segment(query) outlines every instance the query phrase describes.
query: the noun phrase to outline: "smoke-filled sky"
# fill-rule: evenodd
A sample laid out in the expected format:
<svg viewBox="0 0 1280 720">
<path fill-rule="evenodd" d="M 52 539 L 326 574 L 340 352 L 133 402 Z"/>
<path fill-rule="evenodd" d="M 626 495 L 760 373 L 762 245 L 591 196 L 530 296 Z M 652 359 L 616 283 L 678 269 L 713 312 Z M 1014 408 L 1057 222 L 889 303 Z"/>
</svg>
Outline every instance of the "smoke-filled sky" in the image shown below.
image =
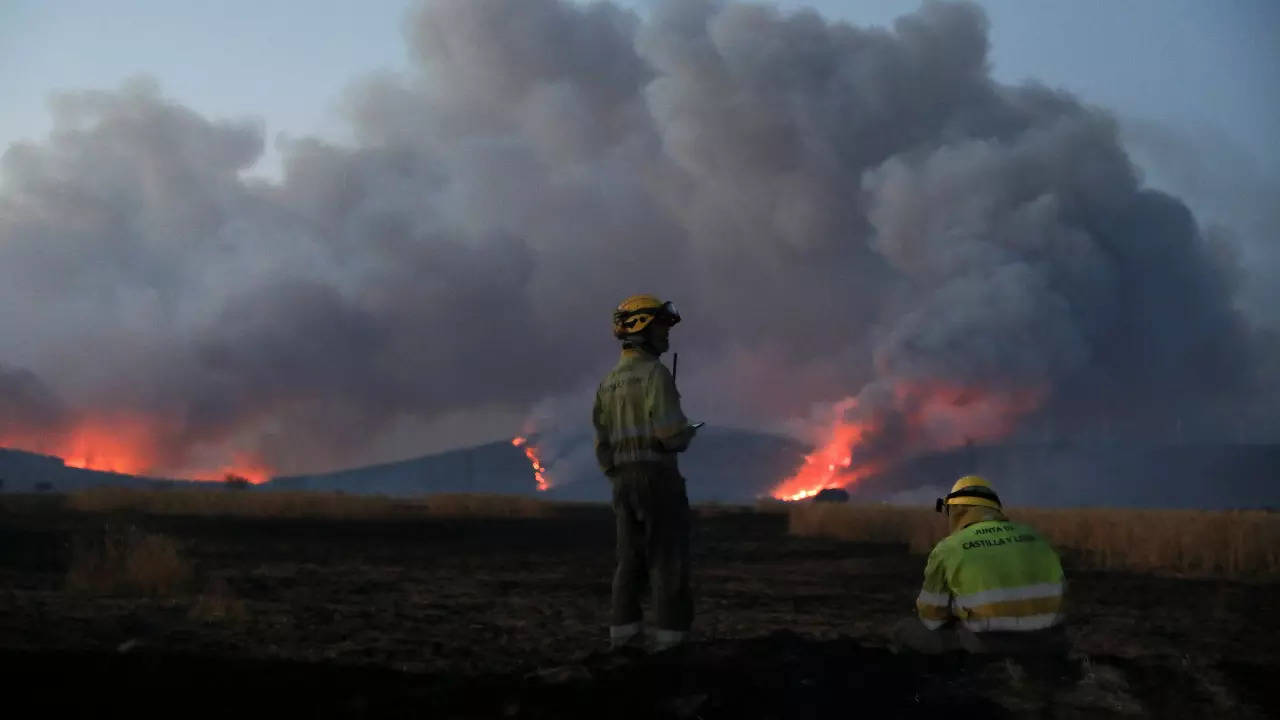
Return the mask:
<svg viewBox="0 0 1280 720">
<path fill-rule="evenodd" d="M 250 51 L 258 38 L 295 33 L 293 12 L 207 17 L 194 44 L 196 17 L 159 11 L 149 33 L 122 20 L 89 26 L 22 6 L 6 11 L 30 24 L 20 38 L 6 23 L 5 84 L 49 95 L 45 128 L 20 109 L 0 167 L 0 398 L 0 443 L 60 453 L 122 437 L 144 460 L 127 468 L 185 474 L 247 462 L 285 473 L 401 456 L 510 433 L 529 416 L 571 426 L 614 353 L 608 311 L 622 296 L 645 290 L 676 299 L 687 321 L 674 332 L 689 413 L 723 424 L 800 428 L 834 409 L 875 429 L 866 449 L 877 463 L 974 439 L 1279 440 L 1276 217 L 1275 82 L 1274 50 L 1186 32 L 1197 11 L 1165 3 L 1119 14 L 1132 64 L 1108 67 L 1098 56 L 1122 59 L 1116 29 L 1042 9 L 1060 44 L 1032 46 L 998 24 L 1045 29 L 1006 6 L 930 3 L 897 18 L 881 4 L 831 15 L 761 5 L 674 0 L 633 7 L 540 0 L 433 0 L 365 15 L 341 33 L 280 43 L 316 58 L 290 75 Z M 112 64 L 86 59 L 133 33 L 154 52 L 131 78 L 67 77 L 59 68 Z M 1167 47 L 1165 66 L 1141 59 L 1152 35 L 1216 50 L 1219 74 Z M 1155 92 L 1115 111 L 1098 104 L 1146 68 L 1139 84 L 1202 93 L 1204 104 Z M 333 117 L 299 117 L 290 102 L 319 88 L 333 88 Z M 1257 39 L 1275 13 L 1240 4 L 1236 28 Z M 1058 79 L 1023 82 L 1044 66 L 1040 53 L 1065 63 Z M 58 59 L 46 74 L 14 70 L 38 57 Z M 234 92 L 238 78 L 257 78 L 253 92 Z M 359 31 L 385 40 L 371 55 Z M 1083 100 L 1059 88 L 1091 83 Z M 1198 110 L 1221 100 L 1232 112 Z M 393 70 L 368 74 L 367 59 Z M 1106 19 L 1103 4 L 1081 16 Z M 280 169 L 263 162 L 273 145 Z"/>
</svg>

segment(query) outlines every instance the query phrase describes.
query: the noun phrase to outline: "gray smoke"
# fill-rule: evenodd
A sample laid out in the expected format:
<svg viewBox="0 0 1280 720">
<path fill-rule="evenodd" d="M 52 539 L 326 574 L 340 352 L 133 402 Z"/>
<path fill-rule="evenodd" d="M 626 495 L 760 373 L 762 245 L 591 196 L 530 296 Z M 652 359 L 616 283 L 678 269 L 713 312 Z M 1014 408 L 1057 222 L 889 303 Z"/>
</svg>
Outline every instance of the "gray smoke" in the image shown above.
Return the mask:
<svg viewBox="0 0 1280 720">
<path fill-rule="evenodd" d="M 684 0 L 660 3 L 644 19 L 605 2 L 581 6 L 560 0 L 433 0 L 420 4 L 405 28 L 416 71 L 409 77 L 377 76 L 354 83 L 343 102 L 357 142 L 349 147 L 306 138 L 286 143 L 284 177 L 270 183 L 244 177 L 263 150 L 262 126 L 211 120 L 169 101 L 146 80 L 110 92 L 62 93 L 52 104 L 56 128 L 45 142 L 10 146 L 0 167 L 0 336 L 8 338 L 0 362 L 27 370 L 0 375 L 0 428 L 44 422 L 122 409 L 154 420 L 167 471 L 240 449 L 284 471 L 314 470 L 360 458 L 383 437 L 473 408 L 523 412 L 546 398 L 584 395 L 611 361 L 608 312 L 621 297 L 643 290 L 674 298 L 688 321 L 675 332 L 689 407 L 718 422 L 771 427 L 849 394 L 901 426 L 922 408 L 951 429 L 887 434 L 898 457 L 962 436 L 974 422 L 1056 437 L 1107 431 L 1133 438 L 1170 438 L 1172 417 L 1186 418 L 1179 431 L 1230 437 L 1245 422 L 1253 432 L 1275 433 L 1277 404 L 1259 369 L 1276 359 L 1235 306 L 1240 274 L 1177 198 L 1144 189 L 1106 112 L 1044 87 L 1000 85 L 989 77 L 985 16 L 969 4 L 929 3 L 885 31 L 829 22 L 811 11 L 785 15 L 765 6 Z M 987 401 L 956 392 L 916 397 L 936 386 L 985 393 Z"/>
<path fill-rule="evenodd" d="M 30 371 L 9 369 L 0 365 L 0 436 L 30 441 L 35 435 L 59 430 L 66 420 L 66 412 L 52 391 Z"/>
</svg>

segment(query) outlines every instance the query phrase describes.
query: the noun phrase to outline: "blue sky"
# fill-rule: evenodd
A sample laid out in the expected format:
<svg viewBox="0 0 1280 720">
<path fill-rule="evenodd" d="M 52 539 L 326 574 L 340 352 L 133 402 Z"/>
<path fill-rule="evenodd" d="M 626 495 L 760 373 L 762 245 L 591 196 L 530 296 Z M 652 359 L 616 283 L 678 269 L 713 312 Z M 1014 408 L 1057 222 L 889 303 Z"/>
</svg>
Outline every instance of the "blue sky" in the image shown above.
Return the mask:
<svg viewBox="0 0 1280 720">
<path fill-rule="evenodd" d="M 0 144 L 41 137 L 48 130 L 47 95 L 60 89 L 113 88 L 132 75 L 147 73 L 157 78 L 166 94 L 210 116 L 261 117 L 271 138 L 280 133 L 343 137 L 343 123 L 336 109 L 341 92 L 353 78 L 378 69 L 405 70 L 407 61 L 400 28 L 411 3 L 404 0 L 376 0 L 372 2 L 237 0 L 200 4 L 153 0 L 0 0 L 0 96 L 6 99 L 0 121 Z M 1123 117 L 1155 121 L 1192 135 L 1211 136 L 1234 143 L 1271 175 L 1280 172 L 1280 144 L 1274 142 L 1280 124 L 1280 4 L 1265 0 L 1104 0 L 1041 1 L 989 0 L 982 2 L 992 21 L 992 64 L 997 78 L 1012 82 L 1030 78 L 1075 91 L 1088 101 L 1111 107 Z M 826 16 L 863 24 L 886 24 L 916 4 L 881 0 L 782 0 L 782 8 L 814 7 Z M 262 165 L 268 171 L 277 159 L 272 152 Z M 644 0 L 623 3 L 643 9 Z"/>
</svg>

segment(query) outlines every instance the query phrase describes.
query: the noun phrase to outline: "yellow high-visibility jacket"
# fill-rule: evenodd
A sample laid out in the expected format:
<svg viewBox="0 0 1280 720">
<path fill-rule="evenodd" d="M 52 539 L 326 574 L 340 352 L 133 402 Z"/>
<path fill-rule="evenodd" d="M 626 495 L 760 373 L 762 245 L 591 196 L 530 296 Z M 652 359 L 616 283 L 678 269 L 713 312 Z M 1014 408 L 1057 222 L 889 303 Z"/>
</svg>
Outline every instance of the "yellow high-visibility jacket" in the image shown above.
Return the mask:
<svg viewBox="0 0 1280 720">
<path fill-rule="evenodd" d="M 1065 579 L 1058 554 L 1036 531 L 1027 526 L 1001 519 L 974 523 L 955 532 L 937 544 L 929 555 L 922 589 L 917 600 L 917 613 L 927 628 L 936 629 L 951 621 L 958 621 L 971 631 L 1026 631 L 1047 629 L 1061 623 Z"/>
<path fill-rule="evenodd" d="M 654 462 L 676 467 L 676 453 L 687 440 L 688 421 L 680 406 L 680 397 L 670 372 L 656 357 L 641 350 L 624 350 L 618 364 L 602 381 L 596 393 L 593 411 L 596 456 L 601 467 L 607 475 L 620 465 L 637 462 Z"/>
</svg>

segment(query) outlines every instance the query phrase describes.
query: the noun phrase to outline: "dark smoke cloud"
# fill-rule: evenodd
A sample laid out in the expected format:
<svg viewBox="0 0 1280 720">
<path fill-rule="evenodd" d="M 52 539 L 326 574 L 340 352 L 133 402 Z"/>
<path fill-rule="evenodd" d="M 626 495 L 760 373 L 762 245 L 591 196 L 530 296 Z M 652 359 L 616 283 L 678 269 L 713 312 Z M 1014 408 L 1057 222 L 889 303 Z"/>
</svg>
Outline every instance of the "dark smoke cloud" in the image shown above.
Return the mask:
<svg viewBox="0 0 1280 720">
<path fill-rule="evenodd" d="M 1250 267 L 1252 271 L 1236 278 L 1243 290 L 1241 300 L 1251 321 L 1273 330 L 1280 330 L 1280 284 L 1274 281 L 1280 274 L 1280 244 L 1275 241 L 1275 228 L 1280 225 L 1280 169 L 1266 167 L 1263 159 L 1256 157 L 1221 131 L 1205 128 L 1190 131 L 1175 129 L 1154 120 L 1127 118 L 1122 126 L 1125 145 L 1148 171 L 1148 182 L 1182 198 L 1207 228 L 1207 237 L 1231 262 Z"/>
<path fill-rule="evenodd" d="M 59 428 L 66 419 L 66 411 L 62 403 L 46 385 L 30 371 L 0 367 L 0 435 L 25 437 Z"/>
<path fill-rule="evenodd" d="M 556 0 L 434 0 L 420 4 L 405 28 L 415 72 L 362 79 L 343 98 L 357 143 L 347 147 L 305 138 L 284 144 L 284 178 L 270 183 L 244 177 L 263 150 L 263 129 L 254 123 L 213 121 L 176 105 L 143 80 L 111 92 L 63 93 L 53 104 L 55 130 L 44 143 L 11 145 L 0 168 L 0 335 L 9 338 L 0 362 L 37 371 L 49 389 L 36 392 L 29 375 L 3 375 L 1 408 L 33 418 L 55 392 L 71 414 L 125 408 L 158 420 L 168 469 L 220 448 L 246 449 L 287 472 L 350 462 L 404 427 L 479 407 L 522 411 L 554 396 L 580 396 L 612 359 L 606 314 L 619 297 L 646 290 L 676 298 L 689 322 L 677 329 L 688 404 L 720 422 L 772 426 L 850 394 L 891 415 L 895 386 L 923 382 L 1036 395 L 1041 408 L 1020 419 L 1024 433 L 1085 434 L 1100 424 L 1135 437 L 1164 435 L 1173 413 L 1210 435 L 1231 417 L 1275 429 L 1273 398 L 1262 394 L 1258 369 L 1275 360 L 1234 307 L 1239 276 L 1178 199 L 1143 188 L 1107 113 L 1042 87 L 998 85 L 988 74 L 986 18 L 970 4 L 929 3 L 885 31 L 829 22 L 812 12 L 785 14 L 764 6 L 683 0 L 658 4 L 646 19 L 605 3 L 582 6 Z"/>
</svg>

